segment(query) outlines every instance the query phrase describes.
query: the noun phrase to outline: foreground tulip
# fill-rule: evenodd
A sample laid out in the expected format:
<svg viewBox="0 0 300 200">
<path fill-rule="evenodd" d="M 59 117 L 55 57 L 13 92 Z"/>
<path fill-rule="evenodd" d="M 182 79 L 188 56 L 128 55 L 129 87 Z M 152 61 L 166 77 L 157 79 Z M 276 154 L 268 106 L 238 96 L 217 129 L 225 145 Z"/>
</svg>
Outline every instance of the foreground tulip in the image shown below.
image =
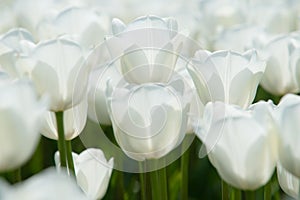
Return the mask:
<svg viewBox="0 0 300 200">
<path fill-rule="evenodd" d="M 262 87 L 269 92 L 275 95 L 283 95 L 289 93 L 297 93 L 300 91 L 299 86 L 299 78 L 300 68 L 299 70 L 300 50 L 299 46 L 300 42 L 300 34 L 289 34 L 291 35 L 286 35 L 275 38 L 268 43 L 261 54 L 267 61 L 266 71 L 265 72 L 261 82 Z"/>
<path fill-rule="evenodd" d="M 11 200 L 15 199 L 30 200 L 53 200 L 57 199 L 72 200 L 89 200 L 87 198 L 76 184 L 74 180 L 69 178 L 64 172 L 58 173 L 53 169 L 49 169 L 34 176 L 23 182 L 13 186 L 11 186 L 0 180 L 0 194 L 1 200 Z"/>
<path fill-rule="evenodd" d="M 67 140 L 71 140 L 78 136 L 81 133 L 85 126 L 87 117 L 87 111 L 88 107 L 86 99 L 85 101 L 84 99 L 81 103 L 76 106 L 65 111 L 63 116 L 64 128 L 65 139 Z M 56 117 L 54 112 L 51 112 L 49 110 L 43 119 L 43 125 L 40 131 L 42 135 L 46 137 L 51 139 L 58 140 L 57 122 Z"/>
<path fill-rule="evenodd" d="M 109 183 L 113 167 L 114 162 L 112 157 L 108 162 L 103 153 L 100 149 L 95 149 L 91 148 L 87 149 L 78 155 L 73 152 L 73 156 L 75 167 L 75 171 L 78 184 L 85 193 L 90 199 L 102 199 L 106 193 Z M 60 167 L 59 155 L 58 151 L 55 155 L 55 160 L 57 167 Z"/>
<path fill-rule="evenodd" d="M 152 84 L 132 85 L 120 84 L 124 87 L 114 89 L 110 88 L 107 93 L 109 110 L 116 140 L 124 152 L 130 157 L 136 160 L 141 161 L 148 159 L 157 159 L 164 156 L 176 147 L 182 141 L 186 131 L 187 121 L 187 113 L 189 109 L 189 104 L 185 102 L 186 95 L 184 85 L 179 81 L 168 85 L 156 84 Z"/>
<path fill-rule="evenodd" d="M 34 47 L 33 48 L 29 55 L 22 59 L 22 62 L 19 62 L 20 68 L 27 68 L 29 76 L 35 84 L 39 94 L 47 94 L 50 98 L 50 110 L 55 112 L 58 111 L 63 111 L 77 105 L 86 97 L 87 85 L 90 68 L 86 65 L 84 52 L 78 44 L 72 41 L 63 39 L 56 39 L 43 42 Z"/>
<path fill-rule="evenodd" d="M 39 136 L 40 120 L 47 108 L 45 102 L 38 100 L 32 85 L 27 82 L 18 82 L 14 83 L 0 84 L 0 171 L 11 170 L 20 166 L 26 162 L 30 158 L 34 151 L 40 138 Z"/>
<path fill-rule="evenodd" d="M 280 162 L 284 168 L 295 176 L 300 177 L 300 158 L 298 153 L 300 149 L 300 127 L 299 123 L 300 111 L 300 97 L 292 94 L 287 94 L 289 95 L 284 96 L 278 105 L 278 109 L 276 113 L 278 119 L 279 135 L 279 158 Z"/>
<path fill-rule="evenodd" d="M 273 121 L 269 112 L 272 109 L 268 103 L 259 103 L 252 107 L 251 110 L 246 111 L 240 108 L 225 104 L 221 102 L 207 104 L 204 114 L 204 121 L 208 122 L 201 131 L 196 132 L 209 151 L 208 154 L 210 161 L 217 170 L 222 179 L 234 187 L 245 190 L 254 190 L 266 184 L 270 179 L 274 171 L 277 157 L 275 149 L 277 140 L 276 135 L 276 130 L 273 126 Z M 206 136 L 210 136 L 215 135 L 215 141 L 208 141 Z"/>
<path fill-rule="evenodd" d="M 188 65 L 188 70 L 192 78 L 200 98 L 204 105 L 209 102 L 221 101 L 226 103 L 238 105 L 244 108 L 248 107 L 251 104 L 255 97 L 257 87 L 265 69 L 265 63 L 259 60 L 255 51 L 251 50 L 241 54 L 230 51 L 217 51 L 212 53 L 201 50 L 197 52 Z"/>
<path fill-rule="evenodd" d="M 279 184 L 282 190 L 287 194 L 291 196 L 296 199 L 298 198 L 299 190 L 299 178 L 296 177 L 290 173 L 285 169 L 283 167 L 279 162 L 277 165 L 277 175 Z"/>
</svg>

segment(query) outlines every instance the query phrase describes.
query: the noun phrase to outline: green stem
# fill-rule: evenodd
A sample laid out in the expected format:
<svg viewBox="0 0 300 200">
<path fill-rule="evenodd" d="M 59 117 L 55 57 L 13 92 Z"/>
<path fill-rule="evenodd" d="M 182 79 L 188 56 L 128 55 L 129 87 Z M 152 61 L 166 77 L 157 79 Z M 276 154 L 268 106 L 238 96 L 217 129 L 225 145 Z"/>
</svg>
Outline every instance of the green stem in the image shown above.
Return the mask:
<svg viewBox="0 0 300 200">
<path fill-rule="evenodd" d="M 181 156 L 181 174 L 182 178 L 181 183 L 181 199 L 184 200 L 188 200 L 188 176 L 189 160 L 189 149 L 187 149 L 185 153 Z"/>
<path fill-rule="evenodd" d="M 264 200 L 271 200 L 272 198 L 272 190 L 271 185 L 272 187 L 272 181 L 269 181 L 264 187 Z"/>
<path fill-rule="evenodd" d="M 255 196 L 255 191 L 245 191 L 245 194 L 246 200 L 255 200 L 256 199 Z"/>
<path fill-rule="evenodd" d="M 168 198 L 168 193 L 167 178 L 166 167 L 163 167 L 163 168 L 159 170 L 159 175 L 161 178 L 161 187 L 160 185 L 162 192 L 162 197 L 164 198 L 161 198 L 167 200 Z"/>
<path fill-rule="evenodd" d="M 58 136 L 58 148 L 60 156 L 60 162 L 62 167 L 66 167 L 66 152 L 65 137 L 64 133 L 63 118 L 63 111 L 60 111 L 55 113 L 56 117 L 57 126 Z"/>
<path fill-rule="evenodd" d="M 222 189 L 222 200 L 229 200 L 229 187 L 227 183 L 226 182 L 222 180 L 221 184 L 222 186 L 221 185 Z"/>
<path fill-rule="evenodd" d="M 142 200 L 146 200 L 147 199 L 146 188 L 147 188 L 146 185 L 146 173 L 144 173 L 143 163 L 141 162 L 139 163 L 140 171 L 139 176 L 140 180 L 141 190 L 141 198 Z"/>
<path fill-rule="evenodd" d="M 160 197 L 160 189 L 158 185 L 159 181 L 158 179 L 158 175 L 157 171 L 153 171 L 149 173 L 150 177 L 151 186 L 152 198 L 153 200 L 161 198 Z"/>
<path fill-rule="evenodd" d="M 241 190 L 237 189 L 232 187 L 230 198 L 232 200 L 241 200 L 242 198 L 241 194 Z"/>
<path fill-rule="evenodd" d="M 166 168 L 164 166 L 164 168 L 151 172 L 150 173 L 150 177 L 152 193 L 152 199 L 157 200 L 155 199 L 166 200 L 168 199 L 167 188 L 166 172 Z"/>
<path fill-rule="evenodd" d="M 65 141 L 66 145 L 67 163 L 69 171 L 69 173 L 73 175 L 76 178 L 74 167 L 74 164 L 72 154 L 72 146 L 71 141 Z"/>
</svg>

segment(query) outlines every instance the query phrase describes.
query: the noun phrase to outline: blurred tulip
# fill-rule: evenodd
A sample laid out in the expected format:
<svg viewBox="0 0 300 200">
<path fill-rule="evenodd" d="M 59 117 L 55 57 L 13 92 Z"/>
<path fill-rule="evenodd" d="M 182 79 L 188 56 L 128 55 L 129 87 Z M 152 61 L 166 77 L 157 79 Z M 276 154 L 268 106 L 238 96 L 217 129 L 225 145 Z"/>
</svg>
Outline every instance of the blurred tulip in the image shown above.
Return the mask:
<svg viewBox="0 0 300 200">
<path fill-rule="evenodd" d="M 230 51 L 217 51 L 212 53 L 201 50 L 196 52 L 195 56 L 191 60 L 187 67 L 192 78 L 200 98 L 204 105 L 209 102 L 221 101 L 226 103 L 238 105 L 246 109 L 251 104 L 255 97 L 257 87 L 265 69 L 265 63 L 259 60 L 255 51 L 248 51 L 242 54 Z"/>
<path fill-rule="evenodd" d="M 110 80 L 110 84 L 114 87 L 118 86 L 118 82 L 122 79 L 122 76 L 115 67 L 111 65 L 111 66 L 97 68 L 92 71 L 90 77 L 89 83 L 88 104 L 88 114 L 89 118 L 95 122 L 106 125 L 111 125 L 111 120 L 109 115 L 107 102 L 107 98 L 105 93 L 107 89 L 107 81 Z"/>
<path fill-rule="evenodd" d="M 235 26 L 231 28 L 225 29 L 217 36 L 215 41 L 214 44 L 214 49 L 217 50 L 231 50 L 236 51 L 240 53 L 242 53 L 245 51 L 252 49 L 260 49 L 269 41 L 271 36 L 266 33 L 262 28 L 254 26 L 245 25 L 241 25 L 239 26 Z M 244 41 L 245 42 L 240 42 L 240 41 Z"/>
<path fill-rule="evenodd" d="M 75 167 L 75 171 L 78 184 L 85 193 L 90 199 L 102 199 L 106 193 L 109 183 L 114 163 L 113 158 L 107 161 L 103 152 L 99 149 L 90 148 L 85 150 L 78 155 L 72 152 Z M 56 152 L 55 157 L 55 161 L 58 168 L 60 165 L 59 152 Z"/>
<path fill-rule="evenodd" d="M 7 72 L 10 76 L 14 77 L 19 78 L 21 77 L 24 70 L 19 69 L 16 64 L 17 61 L 20 56 L 26 54 L 28 51 L 26 47 L 21 44 L 25 41 L 33 42 L 33 38 L 31 34 L 26 30 L 21 28 L 14 28 L 16 29 L 12 29 L 3 35 L 0 36 L 0 69 L 1 69 Z"/>
<path fill-rule="evenodd" d="M 57 199 L 72 200 L 89 200 L 87 198 L 76 184 L 75 181 L 62 172 L 58 173 L 53 169 L 48 169 L 36 175 L 21 183 L 11 186 L 0 180 L 0 196 L 1 200 L 11 200 L 15 199 L 30 200 L 53 200 Z"/>
<path fill-rule="evenodd" d="M 83 130 L 86 124 L 87 115 L 87 111 L 88 107 L 87 100 L 83 100 L 80 104 L 65 111 L 63 116 L 65 140 L 71 140 L 78 136 Z M 48 111 L 43 119 L 44 119 L 43 125 L 40 131 L 40 133 L 46 137 L 51 139 L 58 140 L 57 124 L 56 119 L 55 113 L 53 112 Z"/>
<path fill-rule="evenodd" d="M 80 46 L 75 42 L 63 39 L 56 39 L 40 43 L 34 47 L 28 56 L 19 61 L 19 68 L 27 68 L 30 79 L 34 82 L 39 94 L 46 94 L 50 96 L 50 110 L 54 112 L 67 110 L 79 104 L 85 97 L 87 93 L 87 89 L 88 77 L 91 69 L 86 63 L 86 61 L 84 53 Z"/>
<path fill-rule="evenodd" d="M 207 148 L 210 161 L 217 170 L 222 179 L 234 187 L 245 190 L 254 190 L 266 184 L 271 178 L 274 171 L 277 159 L 276 148 L 277 142 L 276 131 L 272 117 L 270 113 L 272 109 L 268 103 L 261 102 L 253 105 L 250 110 L 246 111 L 241 108 L 219 102 L 215 103 L 208 103 L 204 112 L 204 121 L 208 122 L 205 127 L 195 132 L 203 142 Z M 211 137 L 214 136 L 214 141 L 207 140 L 207 136 Z"/>
<path fill-rule="evenodd" d="M 142 161 L 146 159 L 157 159 L 162 157 L 168 153 L 179 144 L 181 143 L 185 135 L 187 124 L 187 114 L 190 105 L 186 101 L 185 97 L 188 99 L 182 80 L 177 80 L 167 85 L 150 83 L 141 85 L 127 85 L 124 83 L 114 89 L 110 88 L 107 92 L 109 110 L 112 122 L 115 138 L 121 148 L 129 157 L 139 161 Z"/>
<path fill-rule="evenodd" d="M 300 150 L 300 127 L 299 123 L 300 111 L 300 97 L 296 95 L 290 94 L 286 94 L 281 100 L 278 107 L 276 114 L 278 120 L 279 134 L 279 158 L 280 162 L 284 168 L 292 174 L 300 178 L 300 158 L 298 153 Z"/>
<path fill-rule="evenodd" d="M 299 69 L 300 51 L 300 34 L 290 34 L 288 35 L 280 36 L 274 39 L 268 43 L 261 54 L 267 61 L 266 71 L 265 72 L 261 82 L 262 87 L 269 92 L 275 95 L 283 95 L 289 93 L 297 93 L 300 91 L 299 86 L 298 79 L 300 71 Z"/>
<path fill-rule="evenodd" d="M 299 188 L 299 178 L 296 177 L 290 173 L 285 169 L 283 167 L 279 162 L 277 165 L 277 175 L 279 184 L 282 190 L 287 194 L 296 199 L 298 198 Z"/>
<path fill-rule="evenodd" d="M 85 49 L 89 49 L 95 47 L 98 43 L 102 43 L 106 34 L 108 34 L 109 29 L 110 21 L 109 17 L 103 14 L 100 14 L 96 11 L 92 9 L 86 8 L 81 8 L 73 7 L 59 13 L 53 20 L 45 21 L 38 25 L 39 39 L 51 39 L 55 38 L 59 36 L 70 39 L 74 40 L 80 44 Z"/>
<path fill-rule="evenodd" d="M 47 108 L 46 102 L 37 99 L 37 97 L 32 85 L 27 82 L 12 82 L 5 84 L 0 84 L 0 171 L 10 170 L 19 167 L 23 164 L 30 158 L 34 151 L 40 138 L 39 136 L 40 120 Z"/>
</svg>

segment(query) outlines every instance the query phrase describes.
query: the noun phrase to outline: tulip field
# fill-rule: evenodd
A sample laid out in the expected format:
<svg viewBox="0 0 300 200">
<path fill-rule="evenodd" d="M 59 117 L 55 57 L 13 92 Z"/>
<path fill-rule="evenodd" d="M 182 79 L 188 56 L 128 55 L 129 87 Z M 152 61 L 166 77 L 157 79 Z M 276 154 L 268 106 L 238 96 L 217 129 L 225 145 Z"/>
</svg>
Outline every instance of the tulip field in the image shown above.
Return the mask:
<svg viewBox="0 0 300 200">
<path fill-rule="evenodd" d="M 234 200 L 283 200 L 300 199 L 300 0 L 155 0 L 151 1 L 137 0 L 0 0 L 0 200 L 204 200 L 211 199 Z"/>
</svg>

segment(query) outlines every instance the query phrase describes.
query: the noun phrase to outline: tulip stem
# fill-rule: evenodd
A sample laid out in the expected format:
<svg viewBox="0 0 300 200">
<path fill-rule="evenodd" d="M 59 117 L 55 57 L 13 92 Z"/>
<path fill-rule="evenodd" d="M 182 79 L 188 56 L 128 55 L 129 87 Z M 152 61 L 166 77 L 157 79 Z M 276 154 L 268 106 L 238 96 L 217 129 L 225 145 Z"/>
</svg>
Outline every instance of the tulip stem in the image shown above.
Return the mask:
<svg viewBox="0 0 300 200">
<path fill-rule="evenodd" d="M 181 179 L 182 177 L 181 184 L 181 199 L 183 200 L 187 200 L 188 198 L 188 176 L 189 160 L 189 150 L 188 148 L 181 157 Z"/>
<path fill-rule="evenodd" d="M 271 200 L 272 198 L 272 189 L 271 191 L 272 187 L 271 189 L 272 181 L 268 181 L 270 182 L 268 183 L 264 186 L 264 200 Z"/>
<path fill-rule="evenodd" d="M 66 167 L 66 148 L 65 139 L 63 123 L 63 111 L 60 111 L 55 113 L 56 117 L 57 126 L 58 136 L 58 148 L 60 156 L 60 162 L 62 167 Z"/>
<path fill-rule="evenodd" d="M 165 166 L 164 168 L 151 172 L 150 173 L 150 177 L 152 193 L 152 199 L 157 199 L 166 200 L 168 199 L 167 188 L 166 170 Z"/>
<path fill-rule="evenodd" d="M 69 171 L 69 173 L 73 175 L 76 178 L 74 167 L 74 164 L 72 154 L 72 145 L 70 140 L 67 140 L 66 143 L 66 149 L 67 159 L 67 163 Z"/>
<path fill-rule="evenodd" d="M 222 193 L 222 200 L 229 200 L 229 187 L 227 183 L 223 180 L 221 181 Z"/>
<path fill-rule="evenodd" d="M 245 191 L 245 194 L 246 200 L 255 200 L 256 199 L 255 196 L 255 191 Z"/>
<path fill-rule="evenodd" d="M 146 200 L 147 199 L 146 188 L 146 173 L 145 175 L 144 170 L 143 163 L 141 162 L 139 163 L 140 171 L 139 176 L 140 180 L 141 192 L 141 198 L 142 200 Z"/>
</svg>

